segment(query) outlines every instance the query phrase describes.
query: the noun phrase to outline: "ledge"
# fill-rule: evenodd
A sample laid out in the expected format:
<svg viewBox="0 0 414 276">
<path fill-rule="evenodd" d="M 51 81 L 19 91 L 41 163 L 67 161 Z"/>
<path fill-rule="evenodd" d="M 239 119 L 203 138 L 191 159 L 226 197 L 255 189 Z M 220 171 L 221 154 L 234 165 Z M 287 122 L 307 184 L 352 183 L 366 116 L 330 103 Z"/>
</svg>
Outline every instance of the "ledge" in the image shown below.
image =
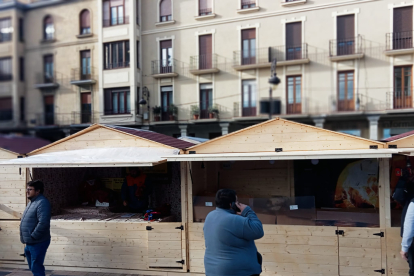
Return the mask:
<svg viewBox="0 0 414 276">
<path fill-rule="evenodd" d="M 214 68 L 210 69 L 201 69 L 189 70 L 190 73 L 194 75 L 198 75 L 209 74 L 218 73 L 221 71 L 217 68 Z"/>
<path fill-rule="evenodd" d="M 155 26 L 159 27 L 160 26 L 171 25 L 176 23 L 176 22 L 175 20 L 171 20 L 171 21 L 160 22 L 156 22 L 155 25 Z"/>
<path fill-rule="evenodd" d="M 39 42 L 42 44 L 47 44 L 56 42 L 56 39 L 46 39 L 48 40 L 43 39 Z"/>
<path fill-rule="evenodd" d="M 213 13 L 209 15 L 197 16 L 195 16 L 195 20 L 199 20 L 199 21 L 203 20 L 212 19 L 216 17 L 216 15 L 217 14 Z"/>
<path fill-rule="evenodd" d="M 306 0 L 295 0 L 297 1 L 288 2 L 286 1 L 281 3 L 281 6 L 288 7 L 288 6 L 292 6 L 304 4 L 308 1 Z"/>
<path fill-rule="evenodd" d="M 260 116 L 247 116 L 237 117 L 233 117 L 233 120 L 236 121 L 246 121 L 263 120 L 267 120 L 269 118 L 268 115 L 262 115 Z"/>
<path fill-rule="evenodd" d="M 383 53 L 385 53 L 385 55 L 390 56 L 401 55 L 406 54 L 410 54 L 414 53 L 414 48 L 408 48 L 410 49 L 405 49 L 391 50 L 387 50 Z"/>
<path fill-rule="evenodd" d="M 330 61 L 334 62 L 341 61 L 352 60 L 356 59 L 360 59 L 364 58 L 364 54 L 362 53 L 360 54 L 343 55 L 335 56 L 331 56 L 329 57 Z"/>
<path fill-rule="evenodd" d="M 177 124 L 178 122 L 177 120 L 174 120 L 170 121 L 153 121 L 149 124 L 152 125 L 170 125 Z"/>
<path fill-rule="evenodd" d="M 241 71 L 245 70 L 254 69 L 269 68 L 271 67 L 271 63 L 261 63 L 263 64 L 259 64 L 239 65 L 234 65 L 233 68 L 237 71 Z M 299 59 L 295 60 L 281 61 L 277 62 L 277 67 L 295 65 L 307 64 L 310 62 L 309 58 L 305 59 Z"/>
<path fill-rule="evenodd" d="M 75 36 L 79 39 L 87 38 L 92 37 L 93 37 L 93 33 L 89 33 L 91 34 L 81 34 Z"/>
<path fill-rule="evenodd" d="M 133 116 L 133 114 L 116 114 L 112 115 L 101 115 L 101 119 L 106 119 L 121 118 L 132 118 Z"/>
<path fill-rule="evenodd" d="M 414 108 L 400 108 L 396 109 L 392 109 L 386 110 L 386 113 L 389 114 L 393 114 L 408 113 L 412 113 L 414 112 Z"/>
<path fill-rule="evenodd" d="M 59 85 L 58 83 L 46 83 L 42 84 L 35 84 L 35 88 L 38 89 L 42 90 L 51 89 L 56 89 L 60 86 Z"/>
<path fill-rule="evenodd" d="M 166 73 L 162 74 L 155 74 L 151 76 L 156 79 L 167 78 L 171 78 L 178 77 L 178 73 Z"/>
<path fill-rule="evenodd" d="M 74 80 L 70 81 L 70 84 L 73 85 L 79 85 L 77 86 L 88 85 L 95 84 L 96 82 L 96 80 L 92 79 L 88 79 L 90 80 Z"/>
<path fill-rule="evenodd" d="M 257 7 L 245 9 L 239 9 L 238 8 L 237 13 L 242 14 L 250 13 L 254 12 L 258 12 L 260 9 L 260 8 L 258 5 Z"/>
<path fill-rule="evenodd" d="M 211 119 L 199 119 L 195 120 L 193 119 L 189 120 L 189 123 L 195 124 L 202 123 L 211 123 L 218 122 L 219 120 L 218 118 L 215 118 Z"/>
</svg>

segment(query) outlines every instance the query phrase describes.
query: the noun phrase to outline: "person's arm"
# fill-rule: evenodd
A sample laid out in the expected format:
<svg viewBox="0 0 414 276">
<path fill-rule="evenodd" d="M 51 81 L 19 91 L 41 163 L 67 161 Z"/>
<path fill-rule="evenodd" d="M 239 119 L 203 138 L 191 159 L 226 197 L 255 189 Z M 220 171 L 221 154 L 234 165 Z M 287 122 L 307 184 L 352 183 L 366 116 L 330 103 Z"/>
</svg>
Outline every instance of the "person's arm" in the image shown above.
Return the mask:
<svg viewBox="0 0 414 276">
<path fill-rule="evenodd" d="M 31 234 L 31 236 L 34 240 L 39 239 L 46 233 L 48 232 L 50 228 L 51 212 L 51 208 L 50 203 L 46 200 L 42 200 L 37 209 L 37 213 L 38 223 L 35 228 L 34 230 Z"/>
<path fill-rule="evenodd" d="M 242 210 L 241 216 L 246 218 L 243 225 L 242 234 L 242 238 L 248 240 L 256 240 L 261 238 L 264 236 L 264 232 L 262 224 L 253 210 L 248 206 L 246 206 L 243 211 Z"/>
<path fill-rule="evenodd" d="M 407 260 L 407 254 L 408 250 L 412 243 L 414 236 L 414 203 L 412 202 L 411 202 L 408 207 L 407 212 L 405 217 L 404 228 L 403 236 L 401 246 L 401 254 L 402 258 Z"/>
</svg>

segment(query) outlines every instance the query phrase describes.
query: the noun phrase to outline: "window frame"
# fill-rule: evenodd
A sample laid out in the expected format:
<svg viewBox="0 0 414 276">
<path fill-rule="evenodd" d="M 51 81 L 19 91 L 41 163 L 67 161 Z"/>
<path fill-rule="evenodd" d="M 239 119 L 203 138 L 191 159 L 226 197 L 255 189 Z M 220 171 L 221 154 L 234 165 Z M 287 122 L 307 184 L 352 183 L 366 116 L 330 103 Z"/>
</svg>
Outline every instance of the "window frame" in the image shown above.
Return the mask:
<svg viewBox="0 0 414 276">
<path fill-rule="evenodd" d="M 53 83 L 55 75 L 54 55 L 52 54 L 47 54 L 43 56 L 43 78 L 45 83 Z M 47 64 L 52 64 L 51 69 L 52 69 L 50 73 L 50 66 L 48 70 L 48 68 Z M 52 76 L 47 76 L 48 73 L 52 74 L 50 75 Z M 48 62 L 51 60 L 53 62 Z M 49 61 L 48 58 L 51 58 Z"/>
<path fill-rule="evenodd" d="M 0 58 L 0 82 L 5 82 L 14 80 L 13 79 L 13 70 L 12 61 L 12 57 L 2 57 L 4 58 Z M 3 61 L 8 61 L 10 68 L 7 68 L 9 72 L 9 74 L 3 74 L 1 71 L 2 68 L 1 63 Z"/>
<path fill-rule="evenodd" d="M 20 81 L 24 81 L 25 79 L 25 59 L 24 57 L 20 57 L 19 60 L 19 79 Z"/>
<path fill-rule="evenodd" d="M 131 109 L 131 91 L 130 87 L 125 87 L 123 88 L 114 88 L 104 89 L 104 94 L 109 93 L 110 95 L 109 99 L 110 103 L 104 103 L 104 106 L 110 106 L 111 110 L 104 109 L 104 114 L 107 115 L 126 115 L 131 114 L 132 110 Z M 120 101 L 120 94 L 124 92 L 124 112 L 120 114 Z M 118 94 L 117 97 L 117 104 L 118 111 L 116 114 L 114 111 L 114 107 L 113 109 L 114 104 L 113 99 L 114 94 Z M 104 97 L 104 100 L 107 100 L 107 97 Z M 128 107 L 128 102 L 129 104 L 129 110 Z"/>
<path fill-rule="evenodd" d="M 87 35 L 92 34 L 91 21 L 91 13 L 88 9 L 84 9 L 80 12 L 79 17 L 79 34 L 82 35 Z M 89 26 L 83 26 L 83 15 L 84 13 L 88 13 L 89 21 Z M 86 32 L 84 32 L 84 30 L 89 30 Z"/>
<path fill-rule="evenodd" d="M 9 33 L 6 34 L 8 35 L 3 35 L 3 34 L 0 29 L 0 43 L 8 42 L 12 41 L 13 37 L 13 34 L 12 21 L 11 17 L 3 17 L 5 18 L 0 18 L 0 27 L 2 22 L 7 22 L 8 20 L 9 24 L 8 22 Z M 7 38 L 3 39 L 3 36 Z"/>
<path fill-rule="evenodd" d="M 19 40 L 20 42 L 24 42 L 24 19 L 25 18 L 21 17 L 19 19 L 19 27 L 18 25 L 19 31 Z"/>
<path fill-rule="evenodd" d="M 200 113 L 200 119 L 208 119 L 209 117 L 209 110 L 213 105 L 213 84 L 211 83 L 201 83 L 199 89 L 199 97 L 200 101 L 199 105 Z M 203 109 L 203 104 L 205 102 L 206 107 L 207 108 Z M 203 88 L 203 86 L 207 86 L 208 84 L 209 88 Z"/>
<path fill-rule="evenodd" d="M 50 15 L 46 15 L 43 19 L 43 40 L 46 41 L 51 41 L 55 40 L 55 33 L 56 33 L 54 21 L 52 16 Z M 49 35 L 47 31 L 48 26 L 51 27 L 53 27 L 53 33 L 52 31 Z M 49 22 L 48 24 L 47 20 L 50 19 L 51 23 Z"/>
<path fill-rule="evenodd" d="M 257 116 L 257 86 L 257 80 L 255 79 L 244 79 L 243 81 L 242 79 L 241 90 L 241 100 L 242 98 L 241 107 L 241 113 L 242 117 L 252 117 Z M 247 87 L 248 85 L 248 98 L 249 96 L 248 103 L 249 103 L 248 107 L 244 107 L 245 97 L 244 89 L 246 85 Z M 254 94 L 254 100 L 252 96 L 252 95 Z M 253 89 L 253 84 L 254 86 L 254 92 Z"/>
<path fill-rule="evenodd" d="M 240 0 L 240 9 L 243 10 L 257 8 L 258 6 L 257 0 Z"/>
<path fill-rule="evenodd" d="M 212 15 L 214 13 L 213 10 L 213 5 L 214 7 L 213 1 L 215 0 L 197 0 L 198 5 L 197 10 L 197 16 L 205 16 Z M 207 8 L 203 13 L 201 7 L 204 6 L 209 6 L 209 4 L 211 4 L 211 8 Z M 208 2 L 203 5 L 201 3 L 202 1 L 205 1 Z M 209 12 L 208 9 L 211 9 Z M 209 2 L 211 3 L 208 3 Z"/>
<path fill-rule="evenodd" d="M 173 0 L 159 0 L 158 7 L 158 11 L 159 16 L 158 17 L 159 23 L 162 23 L 169 22 L 173 21 Z M 162 12 L 161 6 L 163 2 L 164 1 L 170 1 L 171 3 L 171 7 L 170 14 L 166 15 L 161 15 L 161 10 Z"/>
<path fill-rule="evenodd" d="M 302 114 L 302 110 L 303 94 L 302 96 L 303 88 L 302 86 L 303 82 L 303 76 L 301 75 L 288 75 L 290 76 L 286 76 L 286 114 Z M 290 79 L 293 78 L 293 103 L 289 103 L 289 79 Z M 300 78 L 300 102 L 297 102 L 296 96 L 297 94 L 296 88 L 297 86 L 296 82 L 297 78 Z M 293 111 L 289 112 L 289 106 L 293 106 Z M 299 105 L 299 109 L 298 107 L 297 105 Z"/>
<path fill-rule="evenodd" d="M 346 71 L 339 71 L 337 74 L 337 110 L 340 111 L 355 111 L 355 70 L 348 70 Z M 344 100 L 342 100 L 344 103 L 346 107 L 344 108 L 340 108 L 340 87 L 340 75 L 341 75 L 343 74 L 345 75 L 344 84 Z M 349 102 L 347 102 L 352 100 L 350 98 L 349 100 L 348 89 L 348 84 L 349 74 L 353 73 L 352 79 L 353 83 L 352 98 L 353 105 L 352 103 L 352 108 L 348 108 L 349 106 Z"/>
<path fill-rule="evenodd" d="M 174 104 L 174 99 L 173 97 L 174 89 L 173 85 L 166 85 L 160 87 L 160 95 L 161 119 L 163 121 L 168 121 L 169 119 L 170 112 L 169 111 L 169 106 L 172 104 Z M 164 95 L 166 95 L 167 99 L 167 105 L 166 107 L 163 103 Z M 163 88 L 171 88 L 171 89 L 167 91 L 163 91 Z"/>
<path fill-rule="evenodd" d="M 106 70 L 112 70 L 116 69 L 129 68 L 130 66 L 130 56 L 129 51 L 131 50 L 129 40 L 123 40 L 121 41 L 116 41 L 105 43 L 104 42 L 103 49 L 103 69 Z M 113 60 L 113 47 L 120 44 L 122 42 L 123 46 L 122 52 L 123 50 L 122 57 L 123 61 L 121 62 L 123 66 L 120 66 L 114 67 L 112 62 Z M 119 46 L 116 52 L 117 60 L 119 59 Z M 117 61 L 116 63 L 119 65 L 121 63 Z M 107 51 L 107 46 L 109 47 Z M 105 56 L 108 54 L 108 57 Z"/>
<path fill-rule="evenodd" d="M 414 66 L 412 65 L 404 65 L 400 66 L 394 66 L 393 71 L 393 109 L 397 109 L 412 108 L 413 106 L 412 100 L 413 98 L 413 72 Z M 398 68 L 402 69 L 401 77 L 402 79 L 402 84 L 403 84 L 400 92 L 401 94 L 399 98 L 404 99 L 407 97 L 410 104 L 409 105 L 405 105 L 403 100 L 403 104 L 398 105 L 396 102 L 396 94 L 397 90 L 396 83 L 396 72 L 395 72 Z M 404 88 L 406 87 L 405 82 L 403 80 L 405 76 L 405 69 L 406 69 L 409 68 L 410 70 L 411 83 L 409 84 L 408 85 L 410 96 L 403 95 L 405 92 Z"/>
<path fill-rule="evenodd" d="M 0 101 L 6 101 L 10 104 L 10 108 L 6 109 L 0 108 L 0 122 L 10 121 L 13 120 L 13 99 L 10 95 L 10 97 L 2 97 L 1 96 Z M 0 106 L 3 106 L 3 102 L 1 105 Z"/>
<path fill-rule="evenodd" d="M 124 2 L 129 0 L 122 0 L 123 4 L 121 5 L 116 6 L 112 7 L 110 2 L 114 0 L 104 0 L 103 3 L 102 7 L 103 21 L 103 27 L 109 27 L 121 25 L 129 24 L 129 19 L 126 15 L 126 2 Z M 105 14 L 104 9 L 105 3 L 109 3 L 109 18 L 105 20 Z M 112 16 L 113 8 L 116 7 L 116 24 L 113 24 L 113 21 L 112 21 L 114 17 Z M 120 22 L 119 11 L 119 7 L 122 7 L 122 22 Z"/>
</svg>

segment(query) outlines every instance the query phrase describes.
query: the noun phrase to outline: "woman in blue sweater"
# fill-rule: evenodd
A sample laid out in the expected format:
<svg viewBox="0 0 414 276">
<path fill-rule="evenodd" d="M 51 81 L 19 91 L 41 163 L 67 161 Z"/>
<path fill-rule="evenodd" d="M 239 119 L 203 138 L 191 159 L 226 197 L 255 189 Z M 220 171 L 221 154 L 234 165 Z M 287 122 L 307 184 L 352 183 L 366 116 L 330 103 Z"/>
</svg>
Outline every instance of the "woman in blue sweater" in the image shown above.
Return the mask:
<svg viewBox="0 0 414 276">
<path fill-rule="evenodd" d="M 204 233 L 206 250 L 204 260 L 206 276 L 251 276 L 258 275 L 262 272 L 261 267 L 261 257 L 257 250 L 254 241 L 263 237 L 264 233 L 262 224 L 252 209 L 248 206 L 237 202 L 237 196 L 235 191 L 227 189 L 222 189 L 217 192 L 216 197 L 216 209 L 208 214 L 204 226 Z M 236 205 L 240 211 L 236 214 L 232 206 Z"/>
</svg>

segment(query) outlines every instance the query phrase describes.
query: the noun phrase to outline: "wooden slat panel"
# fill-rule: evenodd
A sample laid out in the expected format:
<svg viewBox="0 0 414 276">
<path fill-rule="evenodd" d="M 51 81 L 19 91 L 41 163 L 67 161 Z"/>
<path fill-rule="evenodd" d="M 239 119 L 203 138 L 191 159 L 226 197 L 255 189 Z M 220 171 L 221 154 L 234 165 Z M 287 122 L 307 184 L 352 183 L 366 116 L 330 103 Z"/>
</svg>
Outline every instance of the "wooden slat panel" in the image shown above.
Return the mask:
<svg viewBox="0 0 414 276">
<path fill-rule="evenodd" d="M 20 235 L 19 228 L 20 222 L 12 221 L 0 221 L 0 228 L 2 229 L 0 232 L 0 261 L 8 260 L 19 261 L 24 261 L 24 257 L 19 255 L 24 253 L 24 247 L 22 243 L 21 245 L 20 239 Z"/>
<path fill-rule="evenodd" d="M 387 246 L 386 248 L 387 252 L 387 267 L 388 275 L 397 276 L 404 276 L 408 275 L 409 267 L 407 262 L 403 260 L 400 256 L 401 244 L 400 227 L 394 227 L 392 228 L 387 228 L 385 235 Z"/>
</svg>

